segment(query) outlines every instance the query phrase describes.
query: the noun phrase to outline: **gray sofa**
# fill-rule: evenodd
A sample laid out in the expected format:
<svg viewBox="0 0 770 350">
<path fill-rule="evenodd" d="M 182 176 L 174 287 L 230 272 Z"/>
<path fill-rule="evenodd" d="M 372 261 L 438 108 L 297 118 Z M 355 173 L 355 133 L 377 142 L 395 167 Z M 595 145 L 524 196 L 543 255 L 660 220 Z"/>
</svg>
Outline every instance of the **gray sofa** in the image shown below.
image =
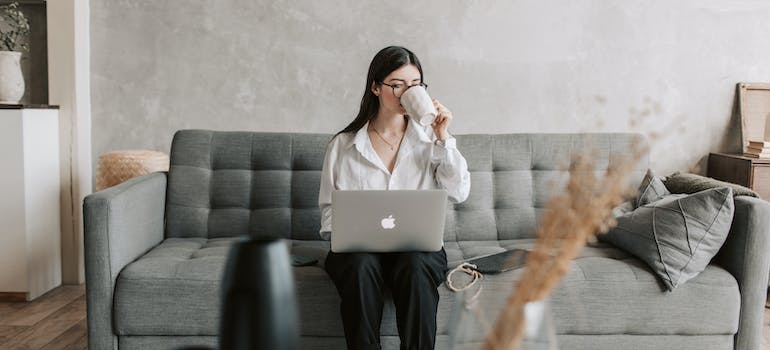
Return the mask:
<svg viewBox="0 0 770 350">
<path fill-rule="evenodd" d="M 167 349 L 190 344 L 216 345 L 220 302 L 219 288 L 228 247 L 241 235 L 285 238 L 293 251 L 318 257 L 322 266 L 329 244 L 318 237 L 319 215 L 317 204 L 320 170 L 329 135 L 180 130 L 173 136 L 170 171 L 149 174 L 88 196 L 84 201 L 89 349 Z M 699 275 L 669 294 L 644 263 L 617 249 L 598 243 L 587 246 L 551 296 L 551 311 L 561 349 L 759 349 L 768 272 L 770 204 L 756 198 L 735 197 L 735 217 L 728 240 L 710 266 Z M 569 175 L 561 169 L 573 153 L 591 143 L 600 149 L 596 171 L 604 170 L 615 159 L 629 154 L 632 134 L 505 134 L 501 135 L 457 135 L 458 146 L 468 162 L 472 178 L 471 196 L 462 204 L 448 205 L 445 244 L 450 267 L 464 260 L 510 248 L 531 246 L 536 224 L 550 195 Z M 344 341 L 336 290 L 320 265 L 294 269 L 301 321 L 302 349 L 344 349 Z M 482 297 L 488 306 L 505 300 L 521 270 L 486 277 Z M 438 318 L 437 349 L 448 349 L 449 316 L 457 298 L 442 284 Z M 386 304 L 382 326 L 383 348 L 399 348 L 392 303 Z M 638 165 L 630 181 L 638 184 L 648 166 L 646 158 Z"/>
</svg>

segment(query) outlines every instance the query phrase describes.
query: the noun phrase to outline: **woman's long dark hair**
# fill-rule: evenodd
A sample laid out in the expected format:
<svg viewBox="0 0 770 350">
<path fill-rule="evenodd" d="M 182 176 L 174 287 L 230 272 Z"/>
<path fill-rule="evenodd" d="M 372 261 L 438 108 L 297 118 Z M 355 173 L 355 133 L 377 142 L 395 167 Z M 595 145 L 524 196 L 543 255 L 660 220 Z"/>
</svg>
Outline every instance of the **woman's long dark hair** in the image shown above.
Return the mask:
<svg viewBox="0 0 770 350">
<path fill-rule="evenodd" d="M 362 128 L 369 120 L 375 117 L 380 106 L 378 97 L 373 93 L 371 88 L 373 84 L 380 85 L 387 76 L 392 72 L 405 65 L 410 64 L 414 64 L 420 73 L 421 79 L 424 80 L 421 65 L 416 55 L 408 49 L 398 46 L 389 46 L 379 51 L 373 58 L 368 71 L 367 79 L 364 94 L 362 98 L 359 112 L 355 119 L 346 127 L 336 134 L 351 132 L 356 132 Z"/>
</svg>

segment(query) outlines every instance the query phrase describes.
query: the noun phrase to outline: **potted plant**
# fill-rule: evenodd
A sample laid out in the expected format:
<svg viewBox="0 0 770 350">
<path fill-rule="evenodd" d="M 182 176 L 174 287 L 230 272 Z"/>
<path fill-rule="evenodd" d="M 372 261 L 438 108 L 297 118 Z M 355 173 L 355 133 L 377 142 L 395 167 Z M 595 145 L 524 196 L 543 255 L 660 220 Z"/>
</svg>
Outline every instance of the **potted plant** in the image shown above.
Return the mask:
<svg viewBox="0 0 770 350">
<path fill-rule="evenodd" d="M 13 104 L 18 103 L 24 93 L 25 86 L 20 64 L 21 52 L 18 50 L 28 51 L 28 44 L 23 42 L 24 38 L 28 34 L 30 29 L 28 20 L 19 8 L 18 2 L 14 2 L 4 5 L 0 5 L 0 103 L 5 104 Z"/>
</svg>

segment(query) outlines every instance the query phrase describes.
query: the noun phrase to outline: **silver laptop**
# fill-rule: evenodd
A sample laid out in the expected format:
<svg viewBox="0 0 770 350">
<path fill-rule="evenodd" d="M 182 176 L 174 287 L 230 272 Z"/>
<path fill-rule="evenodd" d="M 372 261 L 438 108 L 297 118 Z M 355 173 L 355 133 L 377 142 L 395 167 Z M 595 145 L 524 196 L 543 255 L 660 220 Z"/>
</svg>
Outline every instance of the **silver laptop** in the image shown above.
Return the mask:
<svg viewBox="0 0 770 350">
<path fill-rule="evenodd" d="M 447 192 L 443 190 L 366 190 L 362 191 L 333 191 L 332 196 L 332 218 L 331 251 L 336 252 L 369 252 L 438 251 L 442 248 L 447 200 Z"/>
</svg>

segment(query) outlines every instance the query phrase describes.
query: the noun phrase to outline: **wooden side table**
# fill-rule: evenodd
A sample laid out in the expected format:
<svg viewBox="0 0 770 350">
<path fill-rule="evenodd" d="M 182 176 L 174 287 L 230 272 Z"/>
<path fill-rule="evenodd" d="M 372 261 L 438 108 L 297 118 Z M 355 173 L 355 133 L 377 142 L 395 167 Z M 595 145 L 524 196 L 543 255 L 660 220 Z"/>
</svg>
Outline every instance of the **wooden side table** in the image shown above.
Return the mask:
<svg viewBox="0 0 770 350">
<path fill-rule="evenodd" d="M 735 154 L 715 153 L 710 153 L 708 162 L 707 176 L 720 180 L 741 185 L 750 188 L 759 194 L 763 200 L 770 200 L 770 159 L 763 159 L 747 157 Z"/>
</svg>

